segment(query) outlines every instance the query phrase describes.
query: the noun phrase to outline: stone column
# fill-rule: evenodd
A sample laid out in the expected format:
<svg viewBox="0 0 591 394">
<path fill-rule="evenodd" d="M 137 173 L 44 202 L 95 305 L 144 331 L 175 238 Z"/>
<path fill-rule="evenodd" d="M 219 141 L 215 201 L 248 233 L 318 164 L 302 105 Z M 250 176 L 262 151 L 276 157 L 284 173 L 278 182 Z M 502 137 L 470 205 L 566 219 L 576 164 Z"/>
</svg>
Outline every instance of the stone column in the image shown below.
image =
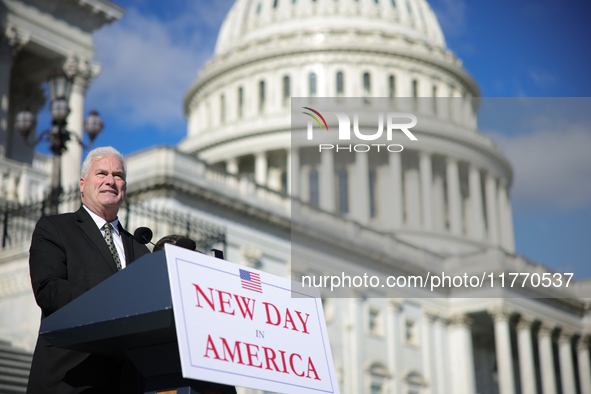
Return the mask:
<svg viewBox="0 0 591 394">
<path fill-rule="evenodd" d="M 432 209 L 432 181 L 433 183 L 431 157 L 429 153 L 425 152 L 419 152 L 419 164 L 421 187 L 422 218 L 422 222 L 424 230 L 433 230 Z"/>
<path fill-rule="evenodd" d="M 552 345 L 552 333 L 554 329 L 554 325 L 544 322 L 541 326 L 538 333 L 538 342 L 542 387 L 543 394 L 556 394 L 557 390 L 554 365 L 554 361 Z"/>
<path fill-rule="evenodd" d="M 515 394 L 515 382 L 511 343 L 511 338 L 509 322 L 511 314 L 506 308 L 500 308 L 490 311 L 494 324 L 495 348 L 496 352 L 498 376 L 499 378 L 499 390 L 500 394 Z"/>
<path fill-rule="evenodd" d="M 517 326 L 517 335 L 518 349 L 521 384 L 521 388 L 522 394 L 537 394 L 537 383 L 536 379 L 531 327 L 534 320 L 532 316 L 522 314 L 522 315 Z"/>
<path fill-rule="evenodd" d="M 287 161 L 286 165 L 287 171 L 287 193 L 294 197 L 299 197 L 299 184 L 298 184 L 300 177 L 299 172 L 300 168 L 299 159 L 299 149 L 294 147 L 287 150 Z"/>
<path fill-rule="evenodd" d="M 454 366 L 451 369 L 451 391 L 455 394 L 472 394 L 476 393 L 476 386 L 474 364 L 472 337 L 471 329 L 472 319 L 465 315 L 460 315 L 452 318 L 449 333 L 450 348 L 454 350 L 450 352 L 450 364 Z"/>
<path fill-rule="evenodd" d="M 425 312 L 423 315 L 424 324 L 422 324 L 423 329 L 422 336 L 423 339 L 421 348 L 422 349 L 424 377 L 426 381 L 430 382 L 431 390 L 431 394 L 436 394 L 438 385 L 438 376 L 436 372 L 436 362 L 435 339 L 435 334 L 434 325 L 439 316 L 432 312 Z"/>
<path fill-rule="evenodd" d="M 392 371 L 395 378 L 393 383 L 395 387 L 392 392 L 399 393 L 403 391 L 403 385 L 402 379 L 396 378 L 402 376 L 403 371 L 402 352 L 403 347 L 402 340 L 402 336 L 400 318 L 400 312 L 403 301 L 402 299 L 390 299 L 388 303 L 386 314 L 387 314 L 387 323 L 386 327 L 387 331 L 386 337 L 388 350 L 388 369 Z"/>
<path fill-rule="evenodd" d="M 362 224 L 368 224 L 370 216 L 369 197 L 369 172 L 368 153 L 362 152 L 355 152 L 355 163 L 352 175 L 351 184 L 349 186 L 349 190 L 351 194 L 351 203 L 350 210 L 352 218 Z"/>
<path fill-rule="evenodd" d="M 1 38 L 0 43 L 0 149 L 4 149 L 4 155 L 8 158 L 17 159 L 30 157 L 33 153 L 34 149 L 28 146 L 15 128 L 13 124 L 8 124 L 14 122 L 16 116 L 10 116 L 11 107 L 16 107 L 12 115 L 21 110 L 29 109 L 35 116 L 41 106 L 43 94 L 41 89 L 39 88 L 35 98 L 22 96 L 23 92 L 19 92 L 21 103 L 10 103 L 10 96 L 11 72 L 13 60 L 17 54 L 30 40 L 30 33 L 21 28 L 17 28 L 9 22 L 9 18 L 5 18 L 6 20 L 2 25 L 3 30 L 0 34 Z M 34 141 L 35 129 L 29 134 L 30 141 Z"/>
<path fill-rule="evenodd" d="M 443 232 L 445 229 L 445 206 L 444 183 L 444 174 L 436 171 L 433 174 L 433 183 L 432 187 L 433 199 L 433 207 L 432 212 L 433 230 L 436 231 Z"/>
<path fill-rule="evenodd" d="M 493 175 L 489 172 L 487 172 L 485 180 L 485 186 L 486 206 L 488 230 L 488 242 L 493 245 L 498 245 L 499 243 L 498 214 L 497 189 L 496 181 Z"/>
<path fill-rule="evenodd" d="M 576 393 L 576 388 L 574 368 L 572 356 L 572 338 L 574 333 L 572 331 L 563 329 L 560 334 L 558 342 L 559 344 L 559 356 L 562 391 L 564 393 Z"/>
<path fill-rule="evenodd" d="M 469 230 L 469 234 L 473 239 L 480 240 L 484 240 L 484 224 L 482 200 L 481 184 L 480 173 L 478 168 L 471 163 L 469 166 L 469 189 L 470 209 L 469 222 L 468 226 Z"/>
<path fill-rule="evenodd" d="M 578 363 L 580 384 L 581 390 L 581 394 L 591 394 L 591 365 L 589 355 L 589 338 L 585 336 L 579 339 L 576 346 Z"/>
<path fill-rule="evenodd" d="M 415 166 L 411 166 L 404 169 L 404 185 L 403 189 L 404 193 L 404 206 L 406 217 L 405 225 L 417 229 L 421 227 L 421 213 L 419 169 Z"/>
<path fill-rule="evenodd" d="M 462 208 L 458 164 L 455 159 L 448 157 L 446 165 L 448 204 L 448 209 L 450 228 L 450 232 L 455 235 L 461 235 L 462 231 Z"/>
<path fill-rule="evenodd" d="M 389 175 L 384 187 L 379 188 L 381 192 L 380 197 L 380 204 L 383 214 L 381 215 L 384 221 L 385 228 L 400 228 L 402 224 L 402 212 L 403 208 L 402 203 L 402 171 L 401 158 L 400 154 L 395 153 L 391 153 L 388 155 L 389 159 Z"/>
<path fill-rule="evenodd" d="M 232 158 L 226 161 L 226 171 L 231 174 L 238 175 L 239 171 L 238 162 L 237 158 Z"/>
<path fill-rule="evenodd" d="M 505 180 L 501 179 L 499 184 L 498 193 L 498 201 L 500 224 L 500 234 L 501 236 L 500 243 L 507 251 L 511 252 L 515 251 L 513 228 L 512 216 L 510 200 L 509 199 L 507 186 Z"/>
<path fill-rule="evenodd" d="M 447 341 L 445 341 L 446 333 L 446 323 L 441 317 L 434 322 L 435 341 L 434 339 L 435 353 L 435 367 L 437 379 L 437 387 L 435 391 L 439 394 L 444 394 L 449 392 L 448 382 L 449 378 L 446 368 L 448 365 L 445 360 L 445 356 L 447 353 Z"/>
<path fill-rule="evenodd" d="M 345 319 L 345 334 L 348 353 L 345 357 L 345 369 L 344 367 L 345 380 L 348 384 L 347 385 L 351 390 L 351 394 L 359 392 L 362 388 L 359 373 L 359 361 L 360 357 L 359 348 L 359 335 L 361 334 L 359 324 L 363 319 L 361 315 L 363 299 L 359 297 L 346 300 L 348 305 L 347 310 L 347 315 Z"/>
<path fill-rule="evenodd" d="M 321 159 L 319 175 L 319 204 L 320 208 L 330 212 L 335 212 L 335 203 L 334 156 L 332 150 L 326 150 L 320 153 Z"/>
<path fill-rule="evenodd" d="M 70 113 L 67 119 L 67 130 L 76 136 L 71 138 L 66 144 L 67 150 L 61 157 L 61 184 L 65 192 L 77 188 L 79 181 L 83 149 L 78 140 L 84 140 L 84 114 L 85 94 L 90 81 L 98 75 L 100 71 L 100 66 L 75 55 L 70 55 L 63 64 L 63 70 L 67 76 L 73 79 L 73 83 L 71 93 L 69 100 Z"/>
<path fill-rule="evenodd" d="M 267 156 L 266 152 L 260 152 L 255 155 L 255 182 L 260 185 L 266 186 L 267 182 L 268 164 Z"/>
</svg>

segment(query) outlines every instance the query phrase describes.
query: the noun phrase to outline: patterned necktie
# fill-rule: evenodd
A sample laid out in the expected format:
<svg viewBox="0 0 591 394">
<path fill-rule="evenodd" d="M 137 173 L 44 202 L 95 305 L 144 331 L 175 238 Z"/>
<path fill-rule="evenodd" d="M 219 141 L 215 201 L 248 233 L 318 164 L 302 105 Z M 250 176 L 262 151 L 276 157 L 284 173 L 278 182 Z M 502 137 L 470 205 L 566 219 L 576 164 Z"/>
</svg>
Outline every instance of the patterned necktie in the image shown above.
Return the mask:
<svg viewBox="0 0 591 394">
<path fill-rule="evenodd" d="M 115 262 L 118 270 L 120 271 L 122 268 L 121 262 L 119 256 L 119 255 L 114 244 L 112 236 L 112 225 L 108 222 L 104 224 L 104 225 L 101 229 L 105 231 L 104 237 L 107 244 Z"/>
</svg>

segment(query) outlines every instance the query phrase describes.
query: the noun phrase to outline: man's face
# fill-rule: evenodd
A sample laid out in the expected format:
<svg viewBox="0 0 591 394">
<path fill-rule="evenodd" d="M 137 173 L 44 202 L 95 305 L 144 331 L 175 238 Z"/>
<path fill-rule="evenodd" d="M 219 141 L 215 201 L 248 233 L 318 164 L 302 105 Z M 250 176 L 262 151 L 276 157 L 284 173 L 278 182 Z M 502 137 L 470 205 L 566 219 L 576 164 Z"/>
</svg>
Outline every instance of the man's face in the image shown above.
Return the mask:
<svg viewBox="0 0 591 394">
<path fill-rule="evenodd" d="M 93 212 L 107 220 L 114 220 L 113 214 L 116 216 L 118 209 L 122 203 L 126 195 L 126 182 L 122 164 L 115 156 L 108 156 L 92 162 L 87 178 L 80 177 L 80 191 L 82 195 L 82 202 Z"/>
</svg>

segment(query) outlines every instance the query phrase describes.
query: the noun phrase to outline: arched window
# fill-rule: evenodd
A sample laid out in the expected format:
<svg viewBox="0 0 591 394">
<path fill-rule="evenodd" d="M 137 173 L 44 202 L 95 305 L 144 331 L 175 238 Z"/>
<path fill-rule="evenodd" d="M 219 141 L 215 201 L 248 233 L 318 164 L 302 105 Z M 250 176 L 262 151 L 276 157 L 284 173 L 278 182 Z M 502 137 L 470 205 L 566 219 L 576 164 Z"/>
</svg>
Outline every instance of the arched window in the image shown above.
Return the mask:
<svg viewBox="0 0 591 394">
<path fill-rule="evenodd" d="M 318 206 L 319 204 L 319 175 L 317 169 L 312 169 L 309 174 L 309 202 L 311 205 Z"/>
<path fill-rule="evenodd" d="M 344 77 L 343 72 L 338 71 L 336 75 L 336 95 L 339 96 L 343 96 L 344 94 Z"/>
<path fill-rule="evenodd" d="M 370 74 L 366 72 L 366 73 L 363 74 L 363 91 L 364 95 L 370 95 L 371 93 L 371 85 Z"/>
<path fill-rule="evenodd" d="M 290 99 L 291 95 L 290 86 L 290 77 L 288 76 L 284 76 L 283 81 L 283 105 L 286 106 L 289 104 Z"/>
<path fill-rule="evenodd" d="M 242 118 L 243 114 L 243 101 L 244 103 L 243 94 L 243 88 L 241 87 L 238 88 L 237 107 L 237 112 L 238 118 Z"/>
<path fill-rule="evenodd" d="M 396 96 L 395 91 L 395 79 L 394 75 L 390 75 L 388 79 L 388 95 L 391 99 L 392 98 Z"/>
<path fill-rule="evenodd" d="M 315 73 L 310 73 L 309 76 L 309 96 L 311 97 L 315 97 L 317 94 L 317 78 Z"/>
<path fill-rule="evenodd" d="M 265 107 L 265 83 L 262 79 L 259 83 L 259 112 L 263 112 Z"/>
</svg>

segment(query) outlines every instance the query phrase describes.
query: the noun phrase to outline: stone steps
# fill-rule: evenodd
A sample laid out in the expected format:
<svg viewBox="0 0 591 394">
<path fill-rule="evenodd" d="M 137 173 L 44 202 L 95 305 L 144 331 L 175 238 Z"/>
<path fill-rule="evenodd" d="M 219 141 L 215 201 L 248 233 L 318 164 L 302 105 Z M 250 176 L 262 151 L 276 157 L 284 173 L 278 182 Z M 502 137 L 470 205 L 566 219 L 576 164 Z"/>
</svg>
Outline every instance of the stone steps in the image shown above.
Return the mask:
<svg viewBox="0 0 591 394">
<path fill-rule="evenodd" d="M 32 354 L 20 349 L 11 346 L 8 342 L 0 341 L 0 393 L 5 394 L 10 394 L 25 393 L 32 359 Z"/>
</svg>

